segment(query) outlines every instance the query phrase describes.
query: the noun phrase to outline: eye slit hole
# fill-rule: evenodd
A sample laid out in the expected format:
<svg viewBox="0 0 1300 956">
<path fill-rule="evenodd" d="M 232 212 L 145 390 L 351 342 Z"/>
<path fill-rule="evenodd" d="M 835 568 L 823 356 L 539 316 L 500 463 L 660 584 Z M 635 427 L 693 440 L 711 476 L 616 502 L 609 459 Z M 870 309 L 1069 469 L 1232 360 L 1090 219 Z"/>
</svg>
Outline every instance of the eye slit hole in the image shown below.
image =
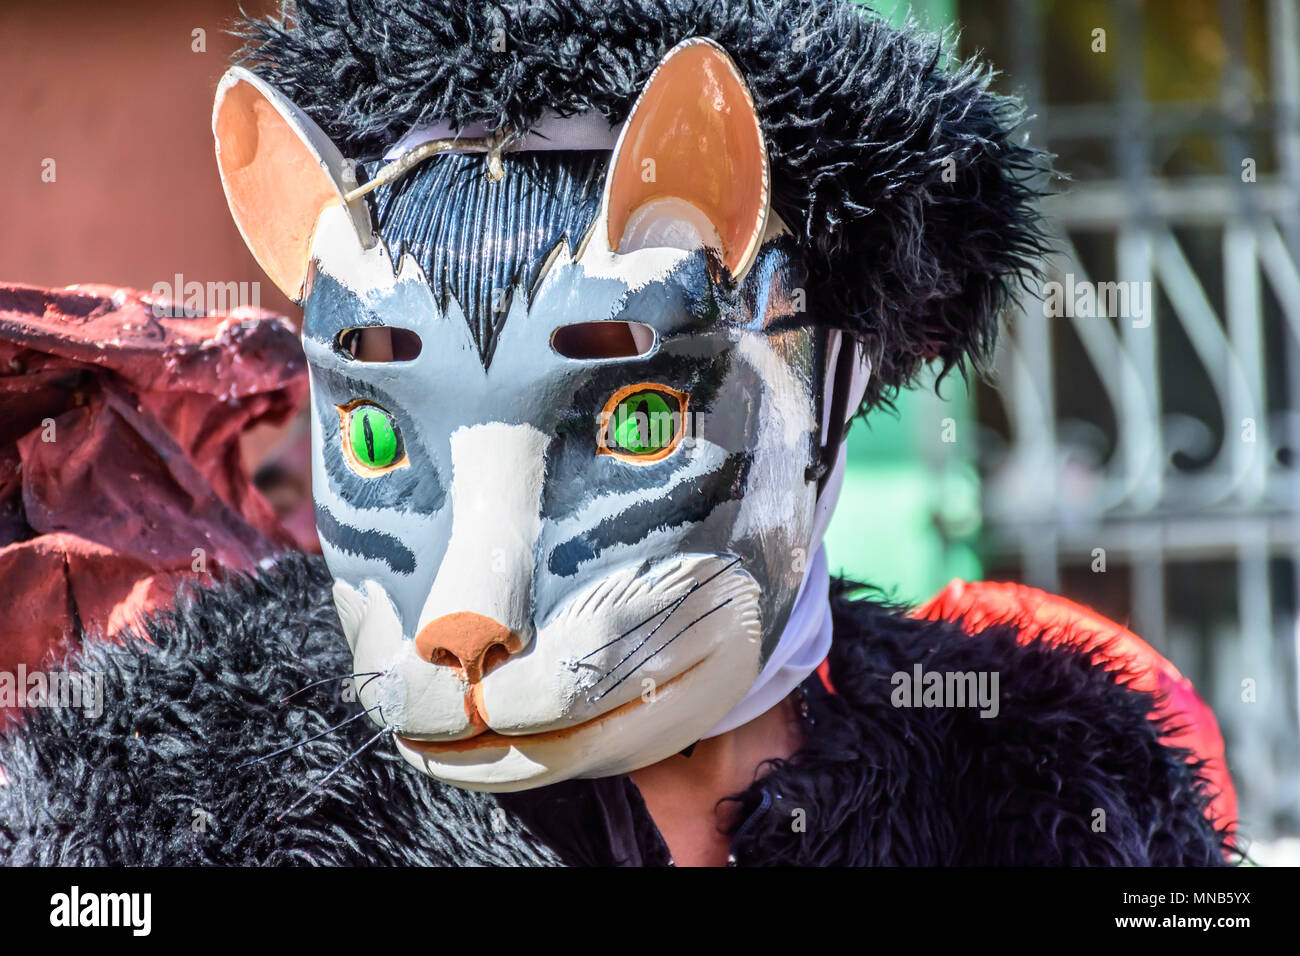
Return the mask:
<svg viewBox="0 0 1300 956">
<path fill-rule="evenodd" d="M 359 362 L 368 363 L 381 363 L 411 361 L 420 355 L 422 344 L 419 335 L 412 330 L 386 326 L 369 326 L 344 330 L 335 339 L 335 349 Z"/>
<path fill-rule="evenodd" d="M 634 357 L 647 354 L 655 343 L 655 332 L 644 323 L 615 321 L 595 321 L 570 324 L 556 329 L 552 335 L 551 344 L 554 351 L 565 357 L 575 359 L 605 359 Z"/>
</svg>

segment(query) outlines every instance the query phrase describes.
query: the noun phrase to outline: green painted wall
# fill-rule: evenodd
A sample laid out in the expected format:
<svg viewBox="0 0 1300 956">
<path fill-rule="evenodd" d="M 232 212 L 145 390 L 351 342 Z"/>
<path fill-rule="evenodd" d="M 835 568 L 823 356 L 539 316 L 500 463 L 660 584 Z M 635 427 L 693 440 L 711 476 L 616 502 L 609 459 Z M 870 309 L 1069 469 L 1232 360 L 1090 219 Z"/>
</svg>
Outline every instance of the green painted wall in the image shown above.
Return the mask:
<svg viewBox="0 0 1300 956">
<path fill-rule="evenodd" d="M 883 588 L 901 600 L 922 601 L 955 577 L 979 579 L 982 568 L 972 545 L 979 528 L 979 481 L 973 464 L 974 440 L 970 396 L 959 377 L 951 376 L 941 389 L 946 400 L 934 396 L 931 376 L 925 376 L 917 390 L 899 396 L 897 417 L 878 409 L 867 422 L 856 422 L 848 435 L 849 454 L 842 495 L 825 542 L 831 571 Z M 954 0 L 931 0 L 927 2 L 870 4 L 896 23 L 909 12 L 928 28 L 939 30 L 952 24 L 955 18 Z"/>
</svg>

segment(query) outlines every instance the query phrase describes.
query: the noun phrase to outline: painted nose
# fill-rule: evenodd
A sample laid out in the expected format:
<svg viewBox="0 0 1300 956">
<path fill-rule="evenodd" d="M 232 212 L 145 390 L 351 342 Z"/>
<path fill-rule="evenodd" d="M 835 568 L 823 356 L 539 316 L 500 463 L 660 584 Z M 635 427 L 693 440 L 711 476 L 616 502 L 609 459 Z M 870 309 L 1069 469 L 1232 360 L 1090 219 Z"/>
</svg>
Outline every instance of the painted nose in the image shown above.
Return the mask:
<svg viewBox="0 0 1300 956">
<path fill-rule="evenodd" d="M 433 664 L 457 669 L 465 680 L 474 684 L 521 649 L 522 642 L 514 633 L 490 617 L 471 612 L 457 612 L 439 617 L 427 624 L 416 637 L 415 648 L 419 657 Z"/>
</svg>

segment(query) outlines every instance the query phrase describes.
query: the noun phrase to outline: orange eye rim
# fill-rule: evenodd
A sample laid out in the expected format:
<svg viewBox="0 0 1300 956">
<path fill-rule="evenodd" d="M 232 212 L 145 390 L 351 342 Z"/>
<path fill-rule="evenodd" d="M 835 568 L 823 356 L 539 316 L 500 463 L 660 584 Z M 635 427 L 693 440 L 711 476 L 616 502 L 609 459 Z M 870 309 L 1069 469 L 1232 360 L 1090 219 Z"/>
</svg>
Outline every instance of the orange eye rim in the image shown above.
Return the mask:
<svg viewBox="0 0 1300 956">
<path fill-rule="evenodd" d="M 363 478 L 376 478 L 390 473 L 400 468 L 409 467 L 410 463 L 404 439 L 402 441 L 402 454 L 399 459 L 381 468 L 377 469 L 363 463 L 357 459 L 352 449 L 350 413 L 360 406 L 368 405 L 379 409 L 391 417 L 391 412 L 369 399 L 355 399 L 342 405 L 335 405 L 340 418 L 340 430 L 345 459 L 351 469 Z"/>
<path fill-rule="evenodd" d="M 619 388 L 606 402 L 600 414 L 597 438 L 597 454 L 611 456 L 625 463 L 642 466 L 652 465 L 662 461 L 675 452 L 685 436 L 689 404 L 689 394 L 657 382 L 644 381 Z M 638 455 L 609 446 L 607 437 L 611 420 L 617 407 L 630 396 L 642 391 L 655 391 L 671 397 L 676 401 L 678 422 L 671 442 L 662 448 L 650 454 Z"/>
</svg>

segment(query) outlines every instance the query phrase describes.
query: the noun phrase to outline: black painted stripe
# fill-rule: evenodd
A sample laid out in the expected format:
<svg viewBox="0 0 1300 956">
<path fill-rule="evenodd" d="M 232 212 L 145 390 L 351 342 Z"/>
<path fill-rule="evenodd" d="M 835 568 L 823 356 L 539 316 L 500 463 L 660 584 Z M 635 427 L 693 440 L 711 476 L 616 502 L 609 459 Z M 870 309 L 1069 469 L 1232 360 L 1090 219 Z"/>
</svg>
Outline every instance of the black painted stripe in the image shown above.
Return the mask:
<svg viewBox="0 0 1300 956">
<path fill-rule="evenodd" d="M 574 575 L 582 562 L 590 560 L 612 545 L 637 543 L 655 529 L 698 523 L 706 519 L 719 504 L 742 497 L 751 459 L 748 453 L 736 453 L 729 456 L 718 469 L 706 475 L 683 482 L 673 488 L 666 496 L 639 502 L 608 518 L 586 531 L 558 545 L 552 550 L 548 563 L 551 572 L 559 576 Z"/>
<path fill-rule="evenodd" d="M 415 555 L 394 536 L 374 530 L 364 530 L 339 522 L 325 506 L 317 502 L 315 508 L 318 532 L 321 538 L 340 550 L 360 557 L 383 561 L 396 573 L 409 575 L 415 572 Z"/>
</svg>

